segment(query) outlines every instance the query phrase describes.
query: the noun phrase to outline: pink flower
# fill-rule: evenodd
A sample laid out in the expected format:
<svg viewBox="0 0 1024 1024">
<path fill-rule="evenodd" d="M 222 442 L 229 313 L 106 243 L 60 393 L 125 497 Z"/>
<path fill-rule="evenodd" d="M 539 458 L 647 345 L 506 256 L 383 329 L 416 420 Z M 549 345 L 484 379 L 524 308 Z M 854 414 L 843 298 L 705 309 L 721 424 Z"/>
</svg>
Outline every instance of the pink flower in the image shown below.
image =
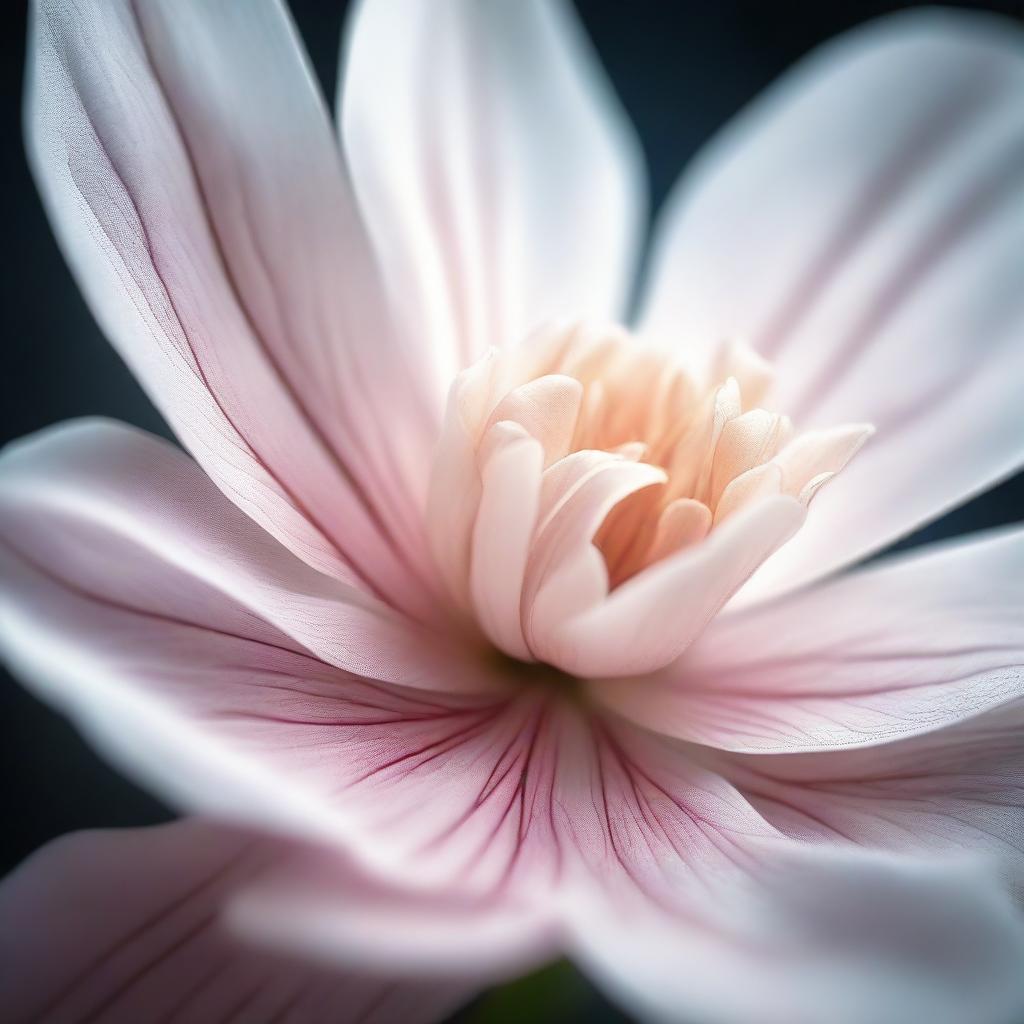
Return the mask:
<svg viewBox="0 0 1024 1024">
<path fill-rule="evenodd" d="M 55 229 L 96 316 L 191 453 L 110 422 L 63 425 L 9 448 L 0 464 L 0 639 L 13 668 L 127 772 L 199 819 L 136 833 L 73 836 L 41 851 L 0 888 L 4 962 L 0 1002 L 15 1020 L 436 1020 L 487 984 L 566 953 L 636 1015 L 654 1020 L 1008 1023 L 1024 1014 L 1022 747 L 1024 531 L 1006 530 L 835 576 L 1023 463 L 1024 44 L 1010 27 L 976 16 L 928 13 L 861 29 L 795 70 L 716 141 L 679 186 L 656 228 L 653 260 L 631 334 L 621 327 L 644 214 L 637 146 L 566 6 L 536 0 L 364 0 L 343 63 L 340 150 L 287 16 L 277 4 L 38 0 L 33 33 L 28 119 L 31 158 Z"/>
</svg>

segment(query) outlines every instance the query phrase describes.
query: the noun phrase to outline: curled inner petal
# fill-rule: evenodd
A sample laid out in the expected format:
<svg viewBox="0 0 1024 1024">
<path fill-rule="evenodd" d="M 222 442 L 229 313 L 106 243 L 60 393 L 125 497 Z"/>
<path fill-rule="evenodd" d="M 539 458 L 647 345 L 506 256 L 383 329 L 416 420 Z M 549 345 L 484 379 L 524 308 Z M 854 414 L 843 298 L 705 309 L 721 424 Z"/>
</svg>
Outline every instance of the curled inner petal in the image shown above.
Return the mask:
<svg viewBox="0 0 1024 1024">
<path fill-rule="evenodd" d="M 654 670 L 674 659 L 763 561 L 799 528 L 811 497 L 856 454 L 873 429 L 864 423 L 799 433 L 787 416 L 762 405 L 771 388 L 771 368 L 741 344 L 723 345 L 709 372 L 699 376 L 671 352 L 637 343 L 622 328 L 555 324 L 543 327 L 517 349 L 489 354 L 455 378 L 432 476 L 427 522 L 434 554 L 454 601 L 498 649 L 519 660 L 547 662 L 571 674 L 594 677 Z"/>
</svg>

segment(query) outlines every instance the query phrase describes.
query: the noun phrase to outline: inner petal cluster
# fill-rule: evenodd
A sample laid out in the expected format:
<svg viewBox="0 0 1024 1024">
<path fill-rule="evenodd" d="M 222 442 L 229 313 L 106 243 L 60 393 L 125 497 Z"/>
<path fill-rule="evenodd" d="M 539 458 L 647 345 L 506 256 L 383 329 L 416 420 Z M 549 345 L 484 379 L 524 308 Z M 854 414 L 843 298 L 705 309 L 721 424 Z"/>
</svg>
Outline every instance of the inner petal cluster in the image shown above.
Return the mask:
<svg viewBox="0 0 1024 1024">
<path fill-rule="evenodd" d="M 674 659 L 762 561 L 799 528 L 811 497 L 852 457 L 872 431 L 864 423 L 797 433 L 788 417 L 765 407 L 772 381 L 770 368 L 754 353 L 739 344 L 723 345 L 708 369 L 698 373 L 674 353 L 643 345 L 615 326 L 549 324 L 512 351 L 492 352 L 455 378 L 433 469 L 428 507 L 428 528 L 434 556 L 456 606 L 502 651 L 515 659 L 545 662 L 574 675 L 597 677 L 653 671 Z"/>
</svg>

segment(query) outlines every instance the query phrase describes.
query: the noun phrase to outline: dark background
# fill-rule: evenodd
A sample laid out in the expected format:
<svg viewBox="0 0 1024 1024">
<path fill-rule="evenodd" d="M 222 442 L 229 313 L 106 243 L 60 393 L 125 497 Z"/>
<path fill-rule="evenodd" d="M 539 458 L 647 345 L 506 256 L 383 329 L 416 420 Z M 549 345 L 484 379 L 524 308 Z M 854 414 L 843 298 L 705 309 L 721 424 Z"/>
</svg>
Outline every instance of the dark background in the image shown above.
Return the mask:
<svg viewBox="0 0 1024 1024">
<path fill-rule="evenodd" d="M 912 4 L 869 2 L 766 3 L 762 0 L 692 3 L 675 0 L 578 0 L 577 5 L 647 151 L 654 204 L 658 205 L 684 165 L 714 131 L 793 62 L 822 41 L 862 21 Z M 25 164 L 20 127 L 21 80 L 24 56 L 25 10 L 19 3 L 6 10 L 0 63 L 3 140 L 0 144 L 0 224 L 4 233 L 0 282 L 4 327 L 4 358 L 0 375 L 0 443 L 69 417 L 102 413 L 166 434 L 160 419 L 94 325 L 51 237 Z M 4 781 L 0 814 L 0 874 L 45 841 L 67 831 L 84 827 L 141 825 L 167 819 L 171 812 L 108 769 L 65 723 L 0 672 L 0 776 Z M 344 0 L 293 0 L 292 7 L 329 97 L 333 93 Z M 1024 518 L 1024 476 L 1019 476 L 929 528 L 907 544 Z M 616 1019 L 615 1013 L 563 971 L 530 990 L 531 1020 Z M 1024 2 L 968 5 L 998 11 L 1024 22 Z M 508 999 L 494 1006 L 494 1019 L 508 1016 Z"/>
</svg>

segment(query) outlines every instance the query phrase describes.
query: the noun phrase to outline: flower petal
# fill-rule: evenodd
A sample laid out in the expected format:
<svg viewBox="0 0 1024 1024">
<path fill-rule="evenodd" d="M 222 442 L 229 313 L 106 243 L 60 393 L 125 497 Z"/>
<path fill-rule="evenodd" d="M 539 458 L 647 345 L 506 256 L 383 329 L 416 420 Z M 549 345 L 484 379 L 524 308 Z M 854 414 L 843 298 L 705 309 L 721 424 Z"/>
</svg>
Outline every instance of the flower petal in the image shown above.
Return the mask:
<svg viewBox="0 0 1024 1024">
<path fill-rule="evenodd" d="M 290 21 L 276 0 L 249 11 L 230 4 L 37 1 L 30 43 L 27 130 L 31 161 L 55 230 L 89 302 L 101 324 L 183 441 L 230 498 L 310 564 L 422 615 L 430 604 L 419 511 L 441 397 L 422 394 L 420 354 L 402 346 L 392 332 L 370 253 L 350 195 L 329 123 Z"/>
<path fill-rule="evenodd" d="M 520 823 L 508 813 L 522 779 L 513 767 L 527 763 L 543 719 L 535 693 L 512 703 L 506 684 L 481 656 L 439 644 L 395 616 L 301 563 L 229 504 L 188 458 L 167 444 L 111 427 L 80 427 L 13 449 L 0 465 L 0 645 L 17 677 L 68 715 L 127 774 L 184 808 L 344 846 L 362 860 L 407 878 L 411 861 L 422 884 L 487 888 L 517 861 Z M 486 690 L 475 696 L 439 692 L 461 687 Z M 140 488 L 145 499 L 130 500 L 125 484 Z"/>
<path fill-rule="evenodd" d="M 35 577 L 43 587 L 65 586 L 95 600 L 113 601 L 124 610 L 146 611 L 201 621 L 201 608 L 214 617 L 222 615 L 246 636 L 264 623 L 334 667 L 384 681 L 440 689 L 487 689 L 486 679 L 471 666 L 457 667 L 457 660 L 435 635 L 364 593 L 305 565 L 231 505 L 190 458 L 168 443 L 113 422 L 81 421 L 49 429 L 9 447 L 0 460 L 0 540 L 9 556 L 26 563 L 21 572 L 4 580 L 4 598 L 17 604 L 19 597 L 37 599 Z"/>
<path fill-rule="evenodd" d="M 1024 1013 L 1024 983 L 1018 966 L 1024 953 L 1024 914 L 1015 898 L 1022 890 L 1021 713 L 1008 721 L 995 714 L 954 729 L 868 751 L 774 757 L 726 755 L 675 742 L 612 720 L 597 723 L 591 762 L 560 787 L 560 803 L 581 835 L 606 835 L 606 842 L 581 844 L 591 886 L 561 883 L 563 913 L 570 930 L 570 952 L 615 999 L 645 1020 L 808 1024 L 822 1020 L 822 1006 L 839 1024 L 900 1024 L 908 1020 L 1005 1024 Z"/>
<path fill-rule="evenodd" d="M 472 532 L 481 494 L 481 483 L 476 454 L 493 403 L 497 372 L 496 352 L 490 351 L 487 356 L 459 373 L 452 382 L 441 433 L 434 458 L 426 506 L 427 531 L 435 563 L 445 579 L 450 595 L 462 609 L 469 606 L 468 582 L 472 551 Z"/>
<path fill-rule="evenodd" d="M 721 615 L 675 665 L 656 678 L 595 684 L 594 693 L 621 712 L 659 731 L 728 750 L 778 753 L 872 745 L 941 728 L 1024 696 L 1024 530 L 1014 529 L 896 559 L 749 610 Z"/>
<path fill-rule="evenodd" d="M 979 806 L 993 797 L 988 817 L 1011 840 L 1000 847 L 999 834 L 984 836 L 985 814 L 960 831 L 953 853 L 937 832 L 929 844 L 909 845 L 898 840 L 903 820 L 884 827 L 897 841 L 884 851 L 883 827 L 852 835 L 861 847 L 838 835 L 815 832 L 815 846 L 792 832 L 747 784 L 754 773 L 741 774 L 736 759 L 662 738 L 617 720 L 592 719 L 590 757 L 577 750 L 559 765 L 557 833 L 564 860 L 556 897 L 570 932 L 569 951 L 615 998 L 648 1020 L 819 1022 L 823 1005 L 840 1024 L 895 1024 L 918 1019 L 954 1024 L 966 1019 L 995 1024 L 1017 1019 L 1024 1008 L 1024 984 L 1018 967 L 1024 951 L 1024 917 L 992 852 L 1020 854 L 1020 794 L 1018 758 L 1007 761 L 1005 742 L 986 759 L 989 768 L 1003 763 L 1002 786 L 975 790 Z M 924 770 L 938 770 L 927 790 L 942 802 L 942 744 L 934 742 L 935 758 Z M 814 754 L 801 778 L 813 785 L 813 761 L 822 766 L 829 758 Z M 795 759 L 752 757 L 744 761 L 771 766 Z M 924 803 L 920 832 L 937 818 Z"/>
<path fill-rule="evenodd" d="M 1010 708 L 999 708 L 943 730 L 872 748 L 772 756 L 722 755 L 716 765 L 778 830 L 801 841 L 818 844 L 852 843 L 902 853 L 949 855 L 953 851 L 983 852 L 994 860 L 1008 885 L 1018 897 L 1024 890 L 1024 706 L 1019 700 Z"/>
<path fill-rule="evenodd" d="M 238 889 L 227 909 L 227 923 L 243 937 L 278 950 L 342 968 L 363 970 L 378 975 L 398 972 L 407 977 L 474 981 L 479 985 L 508 980 L 559 955 L 562 935 L 549 911 L 491 898 L 469 898 L 457 891 L 422 892 L 356 874 L 341 878 L 336 853 L 325 854 L 315 850 Z"/>
<path fill-rule="evenodd" d="M 963 12 L 930 11 L 886 19 L 831 44 L 787 76 L 722 135 L 679 186 L 662 223 L 643 320 L 646 329 L 663 341 L 708 346 L 708 360 L 722 336 L 741 335 L 777 366 L 775 404 L 802 427 L 868 420 L 879 434 L 821 496 L 799 535 L 760 570 L 741 597 L 756 597 L 815 578 L 878 549 L 1012 472 L 1024 459 L 1024 414 L 1017 385 L 1023 374 L 1024 276 L 1017 256 L 1024 244 L 1024 118 L 1024 36 L 1009 22 Z"/>
<path fill-rule="evenodd" d="M 823 1019 L 840 1024 L 902 1024 L 913 1019 L 945 1024 L 1006 1024 L 1024 1014 L 1024 991 L 1018 966 L 1024 953 L 1024 917 L 984 865 L 964 858 L 945 863 L 850 850 L 810 850 L 792 846 L 785 855 L 750 865 L 749 885 L 717 886 L 709 895 L 718 904 L 703 917 L 669 914 L 657 908 L 626 914 L 608 914 L 606 906 L 577 915 L 574 954 L 610 995 L 644 1020 L 671 1022 L 688 1019 L 724 1024 L 755 1020 L 770 1024 L 812 1024 Z"/>
<path fill-rule="evenodd" d="M 888 851 L 897 855 L 954 858 L 970 853 L 985 856 L 1005 891 L 999 905 L 1017 915 L 1024 886 L 1024 706 L 1019 700 L 1010 708 L 1000 708 L 947 729 L 874 748 L 774 756 L 723 755 L 717 765 L 771 824 L 807 848 L 848 844 Z M 971 905 L 980 909 L 988 899 L 970 885 L 966 893 Z M 971 935 L 993 965 L 1002 954 Z M 986 970 L 983 961 L 973 964 L 972 973 L 981 978 Z M 1020 959 L 1017 943 L 1008 937 L 1002 941 Z M 995 1018 L 999 1020 L 1019 1019 L 1020 1009 Z M 945 929 L 946 936 L 959 935 L 960 923 Z M 975 911 L 960 910 L 969 921 Z M 966 976 L 957 984 L 972 984 Z M 936 892 L 935 900 L 949 899 Z M 976 1010 L 965 1015 L 976 1020 Z"/>
<path fill-rule="evenodd" d="M 41 536 L 30 536 L 22 523 L 17 550 L 3 549 L 0 640 L 14 672 L 43 697 L 63 710 L 116 765 L 175 805 L 200 813 L 345 849 L 361 867 L 426 892 L 454 891 L 505 907 L 514 900 L 533 918 L 557 918 L 559 886 L 601 873 L 595 865 L 619 863 L 615 845 L 626 842 L 638 810 L 626 800 L 633 788 L 611 743 L 594 733 L 590 717 L 553 687 L 537 686 L 515 673 L 508 691 L 472 697 L 417 690 L 357 677 L 312 658 L 284 634 L 205 582 L 164 564 L 161 574 L 140 572 L 131 548 L 116 550 L 75 532 L 66 545 L 51 520 Z M 654 787 L 647 796 L 690 855 L 689 869 L 714 850 L 685 811 Z M 693 792 L 692 804 L 728 804 L 731 795 L 712 796 L 717 781 L 686 763 L 676 765 L 673 783 Z M 660 861 L 641 852 L 634 874 L 661 878 Z M 618 874 L 622 884 L 633 886 L 631 870 Z M 620 722 L 617 733 L 643 734 Z M 110 559 L 118 559 L 119 573 L 109 573 Z M 497 675 L 481 661 L 479 675 Z"/>
<path fill-rule="evenodd" d="M 618 587 L 602 601 L 561 622 L 555 636 L 556 663 L 587 679 L 651 672 L 676 658 L 696 637 L 759 563 L 797 530 L 806 512 L 799 502 L 787 495 L 768 496 L 731 517 L 701 542 L 647 568 Z"/>
<path fill-rule="evenodd" d="M 417 0 L 363 0 L 352 23 L 340 95 L 343 139 L 361 206 L 412 336 L 428 339 L 437 357 L 437 378 L 444 384 L 488 347 L 518 342 L 544 320 L 561 316 L 621 320 L 631 282 L 637 238 L 643 219 L 640 150 L 568 4 L 543 0 L 445 0 L 425 6 Z"/>
<path fill-rule="evenodd" d="M 544 455 L 543 445 L 517 424 L 501 421 L 493 426 L 488 433 L 490 452 L 481 467 L 481 496 L 473 531 L 470 584 L 474 610 L 480 626 L 497 647 L 512 657 L 526 661 L 533 660 L 522 629 L 521 602 L 524 577 L 539 504 Z"/>
<path fill-rule="evenodd" d="M 535 658 L 569 669 L 572 663 L 567 661 L 558 636 L 563 623 L 598 603 L 608 594 L 608 580 L 602 557 L 592 542 L 602 523 L 616 505 L 642 489 L 664 483 L 664 470 L 617 455 L 594 451 L 578 451 L 549 467 L 542 476 L 538 523 L 526 571 L 523 593 L 523 623 L 525 636 Z"/>
<path fill-rule="evenodd" d="M 0 943 L 5 969 L 0 978 L 0 1002 L 8 1019 L 136 1021 L 178 1018 L 197 1022 L 229 1019 L 374 1022 L 442 1020 L 469 997 L 476 985 L 464 978 L 397 980 L 393 977 L 327 969 L 321 964 L 283 957 L 253 945 L 230 930 L 222 916 L 236 892 L 279 866 L 289 853 L 279 844 L 202 822 L 189 821 L 136 831 L 80 833 L 60 839 L 35 854 L 0 885 Z M 321 892 L 323 900 L 345 900 L 351 913 L 366 918 L 363 895 L 338 866 L 334 889 Z M 381 966 L 400 975 L 395 959 Z"/>
<path fill-rule="evenodd" d="M 125 772 L 178 807 L 348 848 L 361 861 L 401 873 L 412 849 L 445 827 L 444 807 L 457 819 L 461 790 L 438 782 L 459 765 L 465 769 L 502 738 L 488 730 L 502 706 L 494 700 L 460 698 L 360 679 L 301 652 L 289 638 L 219 594 L 169 573 L 162 579 L 128 570 L 118 583 L 103 587 L 96 575 L 84 578 L 79 564 L 70 580 L 53 564 L 43 569 L 4 550 L 2 564 L 6 588 L 0 611 L 0 640 L 13 672 L 42 697 L 69 715 L 101 752 Z M 448 880 L 452 853 L 434 865 L 422 856 L 421 878 Z M 409 778 L 407 787 L 391 786 L 386 802 L 379 799 L 381 783 Z M 482 781 L 469 774 L 463 784 L 471 790 Z M 99 548 L 104 564 L 111 552 Z M 395 813 L 408 800 L 405 816 Z"/>
</svg>

